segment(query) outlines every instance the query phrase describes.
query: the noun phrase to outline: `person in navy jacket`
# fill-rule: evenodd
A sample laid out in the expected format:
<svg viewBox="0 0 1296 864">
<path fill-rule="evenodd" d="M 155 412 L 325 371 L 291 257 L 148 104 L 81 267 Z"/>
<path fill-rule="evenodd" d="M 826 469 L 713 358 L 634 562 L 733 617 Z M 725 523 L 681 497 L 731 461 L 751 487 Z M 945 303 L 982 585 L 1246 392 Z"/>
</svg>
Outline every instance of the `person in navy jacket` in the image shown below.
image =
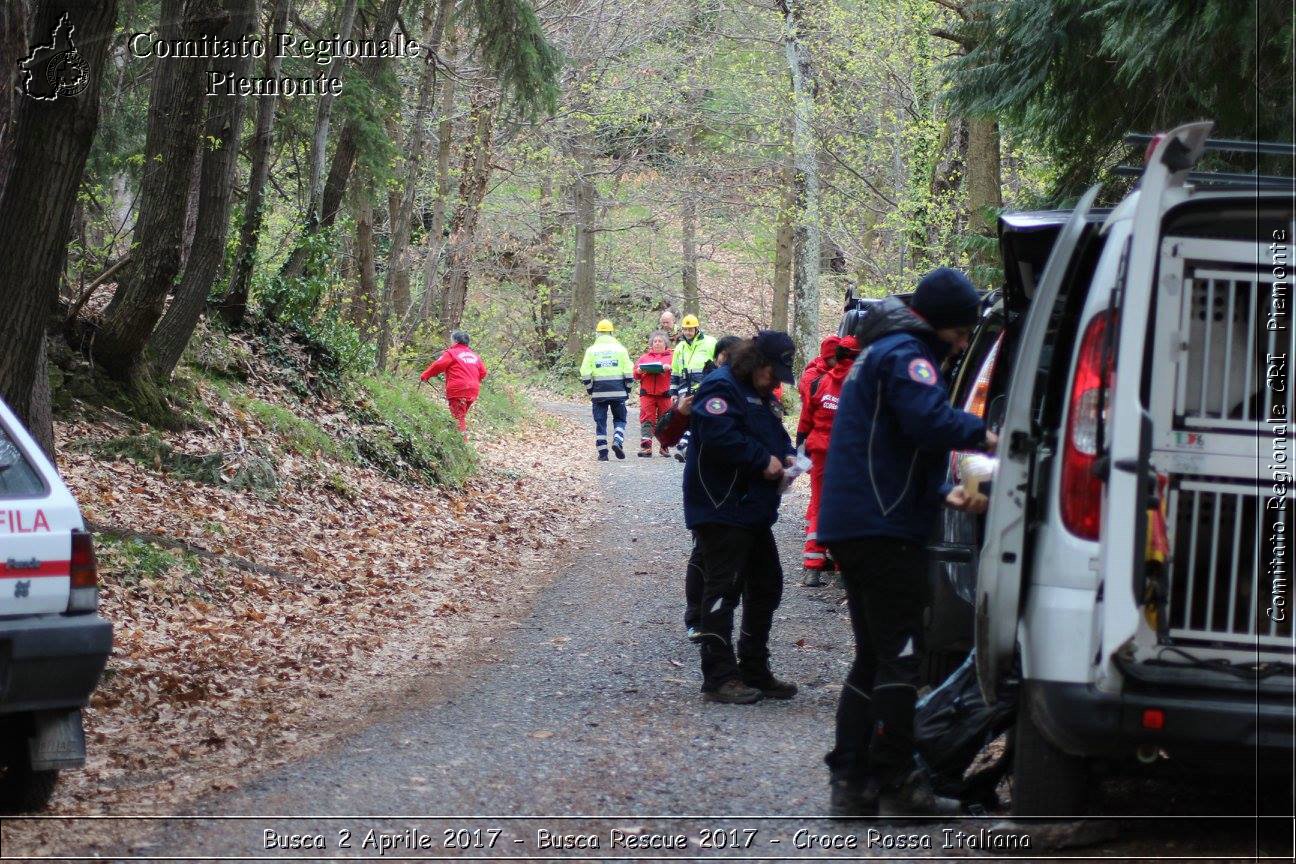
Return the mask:
<svg viewBox="0 0 1296 864">
<path fill-rule="evenodd" d="M 964 350 L 982 309 L 979 295 L 964 273 L 941 267 L 922 278 L 909 305 L 890 297 L 868 320 L 858 337 L 862 348 L 843 385 L 828 449 L 817 535 L 841 566 L 856 647 L 855 662 L 846 679 L 838 706 L 835 748 L 825 758 L 831 772 L 832 813 L 839 816 L 884 815 L 956 814 L 958 802 L 936 797 L 913 759 L 913 717 L 922 648 L 922 613 L 928 601 L 926 546 L 942 504 L 966 510 L 973 506 L 963 489 L 944 486 L 950 450 L 994 447 L 996 439 L 978 416 L 952 408 L 940 365 L 949 352 Z"/>
<path fill-rule="evenodd" d="M 784 470 L 796 452 L 772 400 L 777 381 L 792 382 L 793 341 L 785 332 L 763 331 L 734 349 L 728 363 L 707 375 L 695 391 L 690 420 L 692 443 L 687 452 L 683 485 L 685 525 L 693 532 L 703 565 L 703 586 L 698 638 L 705 700 L 746 705 L 764 697 L 791 698 L 796 692 L 795 685 L 776 678 L 770 670 L 767 643 L 775 611 L 781 599 L 783 576 L 771 528 L 778 516 Z M 734 610 L 742 599 L 743 617 L 736 654 L 732 643 Z"/>
</svg>

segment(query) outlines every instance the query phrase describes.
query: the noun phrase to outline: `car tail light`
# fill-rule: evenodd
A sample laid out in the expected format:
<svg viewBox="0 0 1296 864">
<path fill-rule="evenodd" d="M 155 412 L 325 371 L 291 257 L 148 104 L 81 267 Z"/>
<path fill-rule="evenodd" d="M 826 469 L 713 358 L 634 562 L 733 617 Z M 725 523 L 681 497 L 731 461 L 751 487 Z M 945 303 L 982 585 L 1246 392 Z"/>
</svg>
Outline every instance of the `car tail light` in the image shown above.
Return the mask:
<svg viewBox="0 0 1296 864">
<path fill-rule="evenodd" d="M 70 586 L 68 612 L 90 612 L 97 610 L 98 600 L 98 582 L 97 567 L 92 535 L 86 531 L 74 530 L 71 535 Z"/>
<path fill-rule="evenodd" d="M 982 363 L 970 393 L 965 401 L 964 410 L 985 420 L 990 385 L 996 364 L 998 353 L 1004 338 L 1002 332 L 997 338 Z M 957 450 L 950 454 L 950 467 L 954 477 L 958 478 L 958 461 L 960 454 Z"/>
<path fill-rule="evenodd" d="M 1063 456 L 1060 496 L 1062 521 L 1067 530 L 1085 539 L 1096 540 L 1099 532 L 1100 508 L 1103 479 L 1094 473 L 1094 465 L 1097 458 L 1099 430 L 1107 409 L 1111 369 L 1110 359 L 1104 364 L 1104 341 L 1109 320 L 1109 313 L 1099 313 L 1089 324 L 1082 338 L 1077 366 L 1070 393 L 1070 404 Z"/>
</svg>

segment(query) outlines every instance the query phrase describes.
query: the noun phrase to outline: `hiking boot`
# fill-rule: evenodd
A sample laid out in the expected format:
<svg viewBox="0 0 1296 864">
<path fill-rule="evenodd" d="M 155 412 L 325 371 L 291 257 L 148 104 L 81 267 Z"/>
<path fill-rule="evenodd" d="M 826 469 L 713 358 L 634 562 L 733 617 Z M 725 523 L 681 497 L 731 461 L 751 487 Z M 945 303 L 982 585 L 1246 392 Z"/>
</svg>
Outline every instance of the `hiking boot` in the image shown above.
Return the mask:
<svg viewBox="0 0 1296 864">
<path fill-rule="evenodd" d="M 957 816 L 962 812 L 959 800 L 936 795 L 925 772 L 918 768 L 913 768 L 910 772 L 882 789 L 878 798 L 878 815 L 890 817 L 919 816 Z"/>
<path fill-rule="evenodd" d="M 713 691 L 704 691 L 703 696 L 705 701 L 729 704 L 752 704 L 761 700 L 763 691 L 747 685 L 737 678 L 729 678 Z"/>
<path fill-rule="evenodd" d="M 651 458 L 652 454 L 651 449 L 642 449 L 638 451 L 637 456 L 641 458 Z"/>
<path fill-rule="evenodd" d="M 605 452 L 600 452 L 598 455 L 598 461 L 603 462 L 609 461 L 609 455 Z"/>
<path fill-rule="evenodd" d="M 662 447 L 659 452 L 659 455 L 664 458 L 669 458 L 671 454 L 670 453 L 668 448 Z"/>
<path fill-rule="evenodd" d="M 831 781 L 829 814 L 831 818 L 840 819 L 877 816 L 878 811 L 878 787 L 876 781 L 859 782 L 841 779 Z"/>
<path fill-rule="evenodd" d="M 743 683 L 751 687 L 758 689 L 763 697 L 777 699 L 791 699 L 798 691 L 797 686 L 793 683 L 781 680 L 767 670 L 755 674 L 747 673 L 742 675 Z"/>
<path fill-rule="evenodd" d="M 685 453 L 677 449 L 674 453 L 674 457 L 678 462 L 683 463 L 686 461 L 686 457 Z"/>
<path fill-rule="evenodd" d="M 613 443 L 612 449 L 618 460 L 623 460 L 625 457 L 625 453 L 622 445 L 618 443 Z"/>
<path fill-rule="evenodd" d="M 821 577 L 821 570 L 813 568 L 804 568 L 801 584 L 806 587 L 818 587 L 824 584 Z"/>
</svg>

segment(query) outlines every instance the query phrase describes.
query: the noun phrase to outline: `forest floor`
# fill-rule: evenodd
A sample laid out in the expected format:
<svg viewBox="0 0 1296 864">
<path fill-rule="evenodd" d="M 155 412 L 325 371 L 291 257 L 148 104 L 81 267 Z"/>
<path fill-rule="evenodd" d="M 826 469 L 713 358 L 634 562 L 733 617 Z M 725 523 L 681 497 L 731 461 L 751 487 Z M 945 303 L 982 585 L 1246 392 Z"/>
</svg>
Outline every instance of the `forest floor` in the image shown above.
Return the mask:
<svg viewBox="0 0 1296 864">
<path fill-rule="evenodd" d="M 284 762 L 317 751 L 342 733 L 358 730 L 489 644 L 553 577 L 552 562 L 589 524 L 595 504 L 567 442 L 575 431 L 571 420 L 531 409 L 505 423 L 487 424 L 470 415 L 473 467 L 460 486 L 421 485 L 399 480 L 335 446 L 357 427 L 348 416 L 353 407 L 320 396 L 297 397 L 274 366 L 246 351 L 239 383 L 200 379 L 185 410 L 202 421 L 173 432 L 155 429 L 105 406 L 78 406 L 56 424 L 60 470 L 97 534 L 103 615 L 114 624 L 114 651 L 85 716 L 88 756 L 85 770 L 64 772 L 50 811 L 64 814 L 171 813 L 199 796 L 231 789 Z M 14 830 L 42 830 L 30 823 L 6 828 L 6 841 L 15 842 Z M 427 400 L 443 401 L 436 389 L 424 388 Z"/>
<path fill-rule="evenodd" d="M 298 715 L 298 723 L 316 718 L 343 732 L 306 749 L 300 740 L 172 810 L 195 818 L 91 823 L 12 823 L 2 826 L 5 854 L 135 856 L 141 861 L 171 856 L 470 857 L 493 860 L 522 856 L 630 859 L 642 855 L 783 859 L 817 855 L 977 857 L 985 847 L 949 846 L 1002 818 L 899 825 L 882 821 L 834 822 L 825 818 L 829 790 L 822 755 L 832 745 L 834 711 L 850 655 L 851 635 L 839 587 L 806 588 L 797 583 L 804 489 L 793 493 L 775 530 L 787 579 L 771 642 L 773 668 L 802 688 L 794 699 L 739 707 L 701 701 L 696 649 L 682 637 L 681 575 L 691 542 L 679 519 L 679 464 L 662 458 L 594 463 L 583 404 L 545 405 L 561 426 L 560 446 L 574 463 L 598 515 L 555 530 L 573 542 L 546 550 L 539 590 L 512 606 L 495 607 L 504 617 L 460 653 L 428 647 L 439 637 L 415 632 L 404 638 L 405 653 L 387 658 L 387 678 L 413 686 L 347 693 L 339 686 L 322 713 Z M 1087 827 L 1099 841 L 1083 853 L 1104 856 L 1224 857 L 1254 854 L 1252 824 L 1142 819 Z M 1209 789 L 1184 778 L 1113 792 L 1100 812 L 1162 815 L 1235 811 L 1237 789 L 1222 783 Z M 680 835 L 687 848 L 663 850 L 626 845 Z M 1042 853 L 1048 826 L 1014 827 L 1034 840 L 1028 852 Z M 113 814 L 163 813 L 115 802 Z M 338 709 L 363 711 L 350 725 L 337 723 Z M 194 763 L 192 770 L 211 778 L 218 766 Z M 492 563 L 491 578 L 505 578 Z"/>
</svg>

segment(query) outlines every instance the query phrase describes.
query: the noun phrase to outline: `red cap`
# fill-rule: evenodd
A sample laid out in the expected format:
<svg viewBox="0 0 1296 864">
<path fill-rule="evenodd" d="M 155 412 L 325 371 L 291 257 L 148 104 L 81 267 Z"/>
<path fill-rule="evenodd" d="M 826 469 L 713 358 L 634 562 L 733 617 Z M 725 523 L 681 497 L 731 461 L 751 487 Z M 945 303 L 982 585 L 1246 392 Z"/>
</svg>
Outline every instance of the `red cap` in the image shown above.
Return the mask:
<svg viewBox="0 0 1296 864">
<path fill-rule="evenodd" d="M 835 335 L 830 335 L 823 339 L 820 346 L 820 356 L 824 358 L 830 358 L 835 356 L 836 349 L 842 339 Z"/>
</svg>

